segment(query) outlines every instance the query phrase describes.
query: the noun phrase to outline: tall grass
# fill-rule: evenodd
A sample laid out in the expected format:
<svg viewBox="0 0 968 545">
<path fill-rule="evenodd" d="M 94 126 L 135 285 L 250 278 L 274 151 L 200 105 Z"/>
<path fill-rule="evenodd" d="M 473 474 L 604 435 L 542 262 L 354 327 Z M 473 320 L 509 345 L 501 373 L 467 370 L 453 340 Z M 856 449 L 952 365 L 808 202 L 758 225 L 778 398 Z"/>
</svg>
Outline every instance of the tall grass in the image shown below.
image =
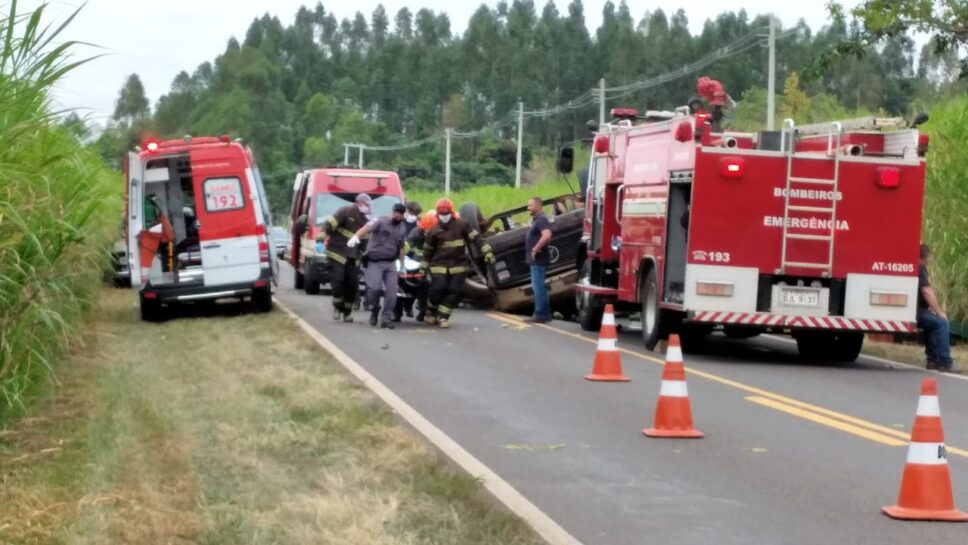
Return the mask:
<svg viewBox="0 0 968 545">
<path fill-rule="evenodd" d="M 927 184 L 924 214 L 923 239 L 932 247 L 933 257 L 931 261 L 932 283 L 946 305 L 950 318 L 963 321 L 968 320 L 968 152 L 964 149 L 968 139 L 968 97 L 960 97 L 938 105 L 931 113 L 931 119 L 924 129 L 931 137 L 928 155 Z"/>
<path fill-rule="evenodd" d="M 528 197 L 537 196 L 546 198 L 572 192 L 567 183 L 559 179 L 555 179 L 533 185 L 523 186 L 517 189 L 509 186 L 495 185 L 485 185 L 474 187 L 460 191 L 451 192 L 449 197 L 457 209 L 464 203 L 472 202 L 481 207 L 482 212 L 486 216 L 509 209 L 527 205 Z M 431 210 L 438 199 L 444 196 L 443 191 L 437 192 L 408 191 L 404 187 L 407 200 L 415 200 L 420 203 L 424 210 Z M 577 182 L 571 176 L 570 183 L 574 190 L 578 190 Z"/>
<path fill-rule="evenodd" d="M 73 15 L 59 26 L 43 25 L 44 7 L 19 14 L 15 0 L 0 22 L 0 206 L 0 423 L 23 406 L 22 395 L 49 377 L 53 366 L 77 336 L 78 326 L 100 282 L 110 240 L 116 236 L 120 218 L 122 182 L 116 174 L 107 170 L 96 154 L 83 148 L 77 140 L 58 125 L 48 105 L 51 86 L 81 62 L 69 62 L 70 48 L 76 44 L 69 41 L 53 46 Z"/>
</svg>

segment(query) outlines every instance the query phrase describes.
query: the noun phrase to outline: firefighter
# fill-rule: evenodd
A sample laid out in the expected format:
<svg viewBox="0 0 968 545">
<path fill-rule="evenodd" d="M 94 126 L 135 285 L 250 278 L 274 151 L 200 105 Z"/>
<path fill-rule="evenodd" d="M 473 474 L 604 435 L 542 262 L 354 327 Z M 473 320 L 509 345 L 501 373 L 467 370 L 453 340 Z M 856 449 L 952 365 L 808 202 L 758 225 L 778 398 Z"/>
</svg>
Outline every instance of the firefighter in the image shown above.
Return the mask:
<svg viewBox="0 0 968 545">
<path fill-rule="evenodd" d="M 470 261 L 466 246 L 474 243 L 483 254 L 486 262 L 493 263 L 495 259 L 490 246 L 483 241 L 483 237 L 466 222 L 455 216 L 452 202 L 444 197 L 436 203 L 437 223 L 427 234 L 423 249 L 423 268 L 429 271 L 431 278 L 427 304 L 426 323 L 449 329 L 449 320 L 453 311 L 461 300 L 463 287 L 467 274 L 470 270 Z"/>
<path fill-rule="evenodd" d="M 322 227 L 325 238 L 325 251 L 330 269 L 330 282 L 332 290 L 333 319 L 352 323 L 353 304 L 357 296 L 359 282 L 358 247 L 348 245 L 349 240 L 356 236 L 356 232 L 367 223 L 371 200 L 370 196 L 361 192 L 355 199 L 354 203 L 340 208 L 331 216 L 326 219 Z"/>
<path fill-rule="evenodd" d="M 436 211 L 432 210 L 419 218 L 417 225 L 407 236 L 409 254 L 413 259 L 423 262 L 423 251 L 426 235 L 437 223 Z M 415 300 L 418 311 L 415 320 L 422 323 L 426 317 L 427 299 L 429 287 L 429 282 L 426 277 L 420 281 Z M 412 307 L 402 307 L 402 302 L 398 301 L 398 308 L 395 316 L 400 317 L 405 311 L 408 317 L 413 317 Z"/>
</svg>

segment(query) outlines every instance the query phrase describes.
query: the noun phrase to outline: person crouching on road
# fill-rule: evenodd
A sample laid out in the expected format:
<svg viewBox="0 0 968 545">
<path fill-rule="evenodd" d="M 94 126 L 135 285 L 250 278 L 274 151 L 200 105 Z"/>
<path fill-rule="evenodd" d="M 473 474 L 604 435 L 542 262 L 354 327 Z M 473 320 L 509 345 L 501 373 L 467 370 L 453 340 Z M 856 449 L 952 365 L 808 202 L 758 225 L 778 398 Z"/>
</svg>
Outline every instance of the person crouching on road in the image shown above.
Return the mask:
<svg viewBox="0 0 968 545">
<path fill-rule="evenodd" d="M 543 210 L 543 203 L 541 197 L 532 197 L 528 202 L 528 210 L 533 219 L 531 226 L 526 236 L 527 261 L 530 266 L 532 287 L 534 295 L 534 313 L 532 318 L 525 320 L 537 323 L 546 323 L 552 320 L 550 304 L 546 281 L 547 268 L 550 264 L 550 252 L 548 248 L 552 235 L 550 222 Z"/>
<path fill-rule="evenodd" d="M 940 372 L 961 373 L 962 371 L 954 367 L 950 347 L 949 325 L 946 314 L 941 307 L 928 277 L 927 264 L 931 252 L 927 245 L 922 244 L 920 248 L 918 294 L 916 319 L 918 327 L 923 328 L 927 365 L 927 369 L 936 370 Z"/>
<path fill-rule="evenodd" d="M 358 291 L 359 279 L 358 250 L 355 244 L 349 246 L 348 242 L 356 236 L 356 232 L 368 222 L 371 199 L 366 193 L 359 193 L 353 204 L 339 208 L 334 214 L 326 219 L 322 227 L 326 237 L 325 250 L 331 273 L 330 283 L 332 291 L 333 319 L 352 323 L 352 310 Z"/>
<path fill-rule="evenodd" d="M 367 300 L 371 313 L 369 324 L 375 327 L 379 322 L 380 328 L 393 329 L 392 316 L 396 303 L 399 277 L 397 262 L 403 262 L 405 251 L 406 226 L 404 222 L 405 206 L 398 203 L 393 206 L 391 215 L 372 220 L 357 231 L 347 244 L 353 248 L 359 243 L 361 238 L 369 237 L 366 253 L 367 263 L 364 276 L 367 289 Z M 380 300 L 381 292 L 383 295 L 382 318 Z"/>
<path fill-rule="evenodd" d="M 486 262 L 493 263 L 495 259 L 490 246 L 484 242 L 480 234 L 467 223 L 454 215 L 452 202 L 447 198 L 438 200 L 436 207 L 438 223 L 427 233 L 423 250 L 424 259 L 422 263 L 424 269 L 429 270 L 431 277 L 428 297 L 426 323 L 433 325 L 439 324 L 441 328 L 449 328 L 449 321 L 453 311 L 461 301 L 464 283 L 470 268 L 470 260 L 466 246 L 474 243 L 483 254 Z"/>
</svg>

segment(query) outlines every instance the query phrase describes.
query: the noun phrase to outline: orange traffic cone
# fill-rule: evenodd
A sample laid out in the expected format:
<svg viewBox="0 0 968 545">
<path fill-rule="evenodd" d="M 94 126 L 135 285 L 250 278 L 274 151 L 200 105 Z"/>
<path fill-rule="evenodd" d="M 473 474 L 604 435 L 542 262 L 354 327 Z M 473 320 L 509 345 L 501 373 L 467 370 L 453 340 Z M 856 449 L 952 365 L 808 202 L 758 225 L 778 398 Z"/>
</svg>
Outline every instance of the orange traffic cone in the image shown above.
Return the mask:
<svg viewBox="0 0 968 545">
<path fill-rule="evenodd" d="M 668 341 L 668 347 L 659 396 L 654 419 L 654 427 L 642 431 L 646 436 L 660 438 L 703 438 L 703 433 L 693 428 L 693 423 L 680 342 L 678 335 L 671 334 Z"/>
<path fill-rule="evenodd" d="M 596 381 L 630 381 L 629 377 L 623 375 L 622 370 L 620 353 L 617 348 L 617 336 L 613 306 L 609 304 L 605 306 L 592 373 L 585 376 L 585 380 Z"/>
<path fill-rule="evenodd" d="M 937 393 L 937 384 L 935 378 L 925 378 L 922 386 L 905 467 L 903 473 L 897 505 L 882 508 L 883 512 L 892 518 L 910 520 L 931 520 L 961 522 L 968 521 L 968 514 L 959 510 L 954 506 L 952 486 L 947 461 L 943 430 Z"/>
</svg>

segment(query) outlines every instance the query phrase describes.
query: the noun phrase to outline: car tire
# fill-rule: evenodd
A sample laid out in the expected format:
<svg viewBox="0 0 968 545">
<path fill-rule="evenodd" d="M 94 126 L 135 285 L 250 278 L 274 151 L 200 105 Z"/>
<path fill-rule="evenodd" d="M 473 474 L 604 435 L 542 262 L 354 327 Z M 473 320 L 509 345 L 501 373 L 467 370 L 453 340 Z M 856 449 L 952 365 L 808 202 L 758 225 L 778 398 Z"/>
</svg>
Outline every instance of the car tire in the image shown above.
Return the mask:
<svg viewBox="0 0 968 545">
<path fill-rule="evenodd" d="M 304 290 L 307 295 L 315 295 L 319 293 L 320 289 L 320 285 L 313 266 L 307 263 L 304 281 Z"/>
<path fill-rule="evenodd" d="M 794 335 L 801 358 L 810 361 L 820 363 L 849 363 L 855 361 L 860 354 L 863 344 L 864 334 L 857 332 L 825 332 L 805 331 Z"/>
<path fill-rule="evenodd" d="M 587 292 L 575 290 L 575 297 L 576 317 L 579 324 L 584 331 L 596 331 L 600 329 L 603 313 L 603 305 L 598 297 Z M 586 261 L 582 266 L 580 270 L 577 283 L 580 284 L 584 283 L 586 284 L 590 283 L 591 262 Z"/>
<path fill-rule="evenodd" d="M 667 338 L 666 324 L 667 320 L 665 314 L 659 306 L 659 297 L 656 271 L 654 267 L 650 267 L 649 271 L 642 279 L 639 292 L 642 303 L 642 334 L 645 347 L 649 350 L 654 350 L 659 341 Z"/>
<path fill-rule="evenodd" d="M 158 300 L 147 299 L 143 297 L 139 297 L 140 307 L 140 314 L 142 321 L 149 322 L 161 322 L 165 317 L 165 310 L 162 304 Z"/>
<path fill-rule="evenodd" d="M 473 229 L 479 232 L 481 231 L 480 219 L 481 215 L 481 209 L 476 203 L 468 202 L 460 206 L 458 212 L 461 219 L 465 222 Z"/>
<path fill-rule="evenodd" d="M 294 289 L 299 290 L 304 289 L 305 279 L 303 273 L 298 270 L 300 269 L 296 268 L 294 270 Z"/>
<path fill-rule="evenodd" d="M 253 310 L 258 313 L 267 313 L 271 311 L 273 307 L 273 303 L 271 291 L 269 287 L 262 289 L 255 289 L 252 294 L 251 299 Z"/>
</svg>

